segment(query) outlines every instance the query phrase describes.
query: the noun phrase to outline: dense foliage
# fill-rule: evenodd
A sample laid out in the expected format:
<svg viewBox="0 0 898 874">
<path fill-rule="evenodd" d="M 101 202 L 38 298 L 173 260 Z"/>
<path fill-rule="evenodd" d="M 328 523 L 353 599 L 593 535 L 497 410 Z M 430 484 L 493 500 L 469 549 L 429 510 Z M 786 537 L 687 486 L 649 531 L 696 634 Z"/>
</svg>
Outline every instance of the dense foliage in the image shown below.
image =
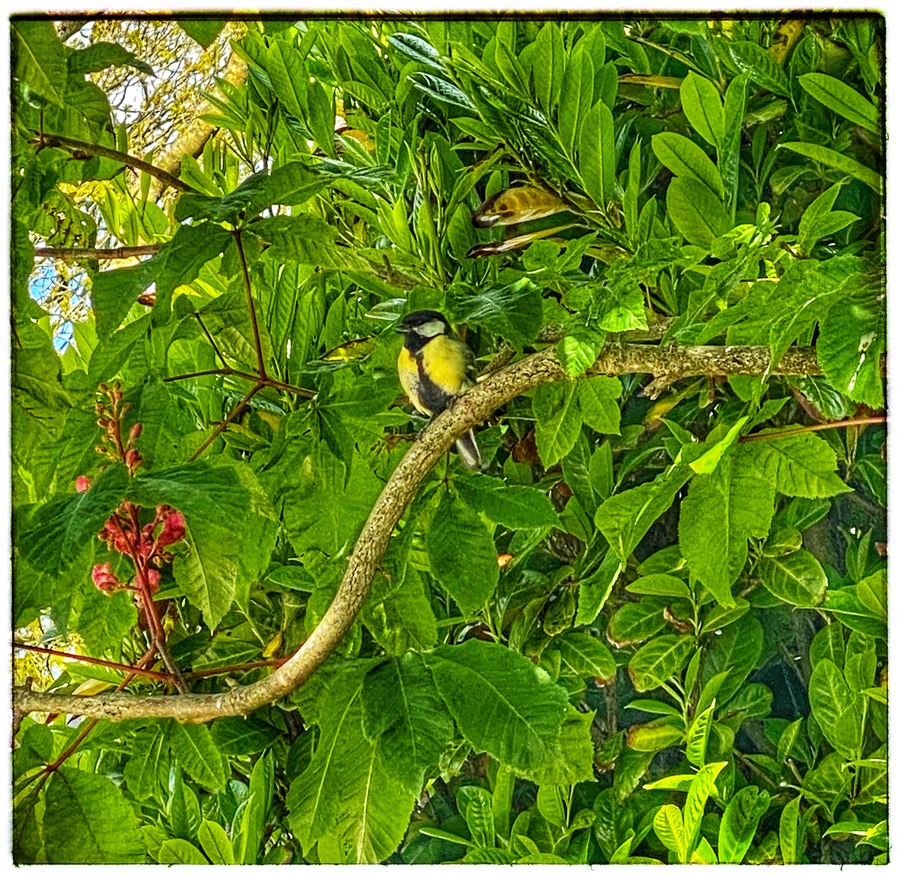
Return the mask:
<svg viewBox="0 0 898 874">
<path fill-rule="evenodd" d="M 125 46 L 105 41 L 70 49 L 47 20 L 14 20 L 12 195 L 14 626 L 34 686 L 60 693 L 60 713 L 26 715 L 16 736 L 14 844 L 17 862 L 368 862 L 884 862 L 887 848 L 885 502 L 883 435 L 882 20 L 871 16 L 793 20 L 330 20 L 250 22 L 234 48 L 249 76 L 208 96 L 217 133 L 166 182 L 133 151 L 94 74 L 117 64 L 153 72 Z M 326 612 L 369 510 L 423 422 L 409 417 L 395 371 L 400 315 L 423 308 L 444 311 L 475 352 L 480 370 L 494 370 L 553 341 L 568 377 L 515 398 L 477 432 L 488 470 L 472 474 L 453 453 L 431 473 L 392 537 L 359 618 L 325 665 L 302 688 L 248 716 L 189 723 L 147 717 L 95 724 L 65 716 L 65 697 L 125 688 L 142 696 L 215 691 L 262 678 L 299 647 Z M 672 349 L 692 345 L 769 347 L 772 372 L 759 376 L 589 375 L 603 347 L 636 341 Z M 35 284 L 35 246 L 80 264 L 66 291 L 90 299 L 64 333 Z M 822 376 L 772 376 L 775 363 L 792 347 L 814 347 Z M 200 46 L 212 43 L 222 22 L 183 21 Z M 80 253 L 101 243 L 121 260 Z"/>
</svg>

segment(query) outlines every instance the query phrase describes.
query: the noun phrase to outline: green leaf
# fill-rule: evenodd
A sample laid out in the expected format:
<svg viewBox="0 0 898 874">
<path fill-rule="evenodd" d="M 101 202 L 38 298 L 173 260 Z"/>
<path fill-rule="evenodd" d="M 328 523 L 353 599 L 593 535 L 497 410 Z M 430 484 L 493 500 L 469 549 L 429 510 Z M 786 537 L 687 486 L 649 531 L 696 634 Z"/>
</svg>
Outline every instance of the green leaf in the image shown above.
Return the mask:
<svg viewBox="0 0 898 874">
<path fill-rule="evenodd" d="M 635 594 L 672 598 L 691 598 L 691 592 L 688 586 L 680 579 L 669 574 L 657 573 L 643 576 L 627 586 L 628 591 Z"/>
<path fill-rule="evenodd" d="M 741 573 L 748 556 L 748 537 L 766 537 L 773 516 L 774 492 L 770 482 L 747 464 L 736 464 L 728 457 L 711 475 L 696 477 L 681 505 L 679 528 L 681 551 L 691 570 L 721 604 L 732 606 L 734 602 L 730 589 Z"/>
<path fill-rule="evenodd" d="M 739 790 L 728 803 L 721 819 L 718 843 L 718 856 L 721 864 L 737 864 L 741 863 L 754 837 L 761 818 L 770 805 L 770 794 L 765 790 L 759 790 L 757 786 L 749 785 Z"/>
<path fill-rule="evenodd" d="M 220 20 L 198 19 L 181 19 L 177 21 L 179 27 L 201 46 L 206 50 L 218 35 L 224 26 L 224 21 Z"/>
<path fill-rule="evenodd" d="M 614 613 L 608 626 L 607 635 L 610 641 L 617 647 L 629 646 L 644 641 L 662 631 L 669 630 L 669 625 L 664 617 L 666 602 L 659 598 L 648 597 L 632 602 L 625 603 Z"/>
<path fill-rule="evenodd" d="M 733 222 L 722 200 L 702 182 L 690 177 L 675 177 L 668 186 L 667 195 L 667 208 L 669 216 L 676 228 L 689 243 L 709 249 L 716 238 L 724 234 L 733 227 Z"/>
<path fill-rule="evenodd" d="M 456 323 L 465 323 L 474 327 L 484 327 L 495 335 L 505 338 L 520 351 L 524 345 L 534 341 L 542 326 L 542 297 L 539 286 L 529 279 L 523 278 L 509 285 L 488 288 L 477 293 L 450 298 L 447 302 L 450 318 Z"/>
<path fill-rule="evenodd" d="M 125 495 L 130 480 L 123 464 L 115 464 L 99 475 L 87 491 L 67 497 L 57 498 L 33 510 L 17 532 L 17 543 L 21 555 L 38 570 L 50 574 L 61 574 L 78 557 L 86 543 L 99 532 Z"/>
<path fill-rule="evenodd" d="M 887 638 L 887 624 L 884 618 L 877 611 L 873 611 L 863 603 L 858 596 L 859 586 L 846 586 L 836 590 L 830 589 L 821 608 L 835 615 L 841 623 L 851 629 L 876 637 Z"/>
<path fill-rule="evenodd" d="M 837 468 L 837 459 L 834 451 L 827 442 L 815 434 L 798 432 L 793 436 L 784 436 L 778 439 L 750 441 L 740 446 L 739 453 L 747 465 L 753 467 L 769 479 L 777 491 L 785 494 L 810 498 L 827 497 L 852 490 L 834 472 Z M 767 429 L 756 433 L 762 436 L 778 429 Z"/>
<path fill-rule="evenodd" d="M 437 641 L 436 620 L 420 574 L 412 568 L 406 567 L 405 580 L 396 588 L 378 585 L 382 577 L 376 577 L 374 585 L 363 607 L 362 620 L 374 639 L 391 655 L 400 656 L 411 650 L 421 651 L 431 648 Z"/>
<path fill-rule="evenodd" d="M 102 864 L 113 865 L 136 864 L 144 861 L 143 847 L 138 832 L 138 821 L 131 806 L 113 782 L 104 775 L 89 773 L 64 765 L 51 775 L 46 789 L 43 819 L 44 848 L 47 862 L 58 864 Z"/>
<path fill-rule="evenodd" d="M 584 121 L 593 103 L 593 92 L 595 77 L 592 59 L 589 52 L 581 48 L 581 43 L 578 43 L 571 55 L 564 73 L 561 92 L 564 96 L 558 106 L 558 128 L 560 137 L 568 155 L 572 156 L 576 154 Z"/>
<path fill-rule="evenodd" d="M 537 388 L 533 398 L 533 410 L 536 421 L 536 439 L 540 458 L 545 468 L 549 468 L 565 457 L 573 448 L 578 438 L 582 424 L 582 414 L 577 399 L 577 382 L 565 381 L 544 383 Z"/>
<path fill-rule="evenodd" d="M 685 864 L 689 859 L 686 852 L 688 842 L 688 838 L 684 827 L 682 814 L 679 808 L 672 804 L 664 804 L 656 813 L 653 820 L 654 832 L 663 845 L 674 854 L 680 864 Z"/>
<path fill-rule="evenodd" d="M 705 760 L 713 719 L 715 705 L 713 701 L 710 706 L 697 715 L 688 727 L 686 737 L 687 744 L 686 753 L 687 758 L 691 765 L 702 768 L 705 764 Z"/>
<path fill-rule="evenodd" d="M 857 755 L 861 741 L 862 723 L 858 696 L 851 691 L 840 670 L 829 659 L 822 659 L 814 668 L 808 687 L 808 694 L 813 714 L 824 736 L 836 749 L 848 755 Z"/>
<path fill-rule="evenodd" d="M 566 58 L 561 30 L 555 22 L 547 21 L 540 29 L 534 42 L 533 65 L 533 76 L 536 94 L 540 104 L 547 113 L 551 113 L 558 101 L 561 91 L 565 70 Z"/>
<path fill-rule="evenodd" d="M 558 525 L 558 517 L 553 505 L 547 496 L 536 488 L 520 485 L 507 485 L 499 478 L 483 475 L 475 475 L 457 479 L 457 485 L 461 498 L 474 509 L 485 514 L 488 518 L 508 528 L 516 530 Z"/>
<path fill-rule="evenodd" d="M 613 549 L 608 549 L 598 569 L 580 581 L 579 587 L 576 623 L 580 625 L 587 625 L 593 623 L 606 602 L 618 577 L 624 568 L 624 564 L 619 560 Z"/>
<path fill-rule="evenodd" d="M 556 354 L 567 376 L 574 378 L 581 376 L 594 364 L 601 349 L 601 344 L 591 337 L 578 337 L 568 333 L 556 347 Z"/>
<path fill-rule="evenodd" d="M 815 143 L 791 142 L 782 142 L 777 145 L 781 148 L 785 148 L 819 163 L 826 165 L 857 179 L 867 185 L 877 194 L 881 194 L 883 190 L 883 178 L 877 171 L 850 158 L 840 152 Z"/>
<path fill-rule="evenodd" d="M 577 402 L 579 406 L 583 423 L 599 433 L 606 434 L 620 434 L 620 410 L 617 402 L 622 392 L 621 382 L 615 378 L 599 376 L 579 380 L 577 384 Z"/>
<path fill-rule="evenodd" d="M 651 640 L 637 651 L 630 661 L 628 669 L 635 688 L 639 693 L 656 688 L 669 679 L 682 665 L 695 646 L 695 640 L 687 635 L 667 634 Z"/>
<path fill-rule="evenodd" d="M 883 621 L 887 621 L 887 584 L 885 572 L 881 570 L 859 581 L 857 588 L 857 595 L 860 603 L 870 611 L 872 615 L 880 617 Z"/>
<path fill-rule="evenodd" d="M 311 215 L 289 215 L 281 215 L 262 219 L 251 226 L 252 233 L 270 245 L 268 256 L 278 261 L 284 261 L 330 269 L 363 272 L 371 271 L 369 263 L 354 250 L 337 242 L 338 231 L 321 219 Z M 317 189 L 323 188 L 323 184 L 317 184 Z"/>
<path fill-rule="evenodd" d="M 675 465 L 656 477 L 653 481 L 615 495 L 602 503 L 596 514 L 595 523 L 621 562 L 627 559 L 657 519 L 670 507 L 680 490 L 693 475 L 688 465 Z"/>
<path fill-rule="evenodd" d="M 881 365 L 881 358 L 885 349 L 886 328 L 883 307 L 883 293 L 875 288 L 865 288 L 835 300 L 820 325 L 820 335 L 817 345 L 818 356 L 825 375 L 838 390 L 846 394 L 853 400 L 881 410 L 884 400 Z"/>
<path fill-rule="evenodd" d="M 700 831 L 706 803 L 712 791 L 716 796 L 715 781 L 722 770 L 727 766 L 728 762 L 718 762 L 705 765 L 701 767 L 689 787 L 685 804 L 683 810 L 683 824 L 686 837 L 687 859 L 692 860 L 692 855 L 699 843 L 701 835 Z"/>
<path fill-rule="evenodd" d="M 320 711 L 320 737 L 309 767 L 293 781 L 287 796 L 288 822 L 306 854 L 321 838 L 340 839 L 348 863 L 375 864 L 387 858 L 396 848 L 405 833 L 414 803 L 414 796 L 392 777 L 384 764 L 379 741 L 372 743 L 364 735 L 361 681 L 371 663 L 351 663 L 346 669 L 334 671 L 329 678 L 318 677 L 305 687 L 306 701 L 317 700 Z"/>
<path fill-rule="evenodd" d="M 523 776 L 540 786 L 545 785 L 556 785 L 567 788 L 573 784 L 594 780 L 593 760 L 595 751 L 591 733 L 592 716 L 588 713 L 577 713 L 569 710 L 560 727 L 548 743 L 548 758 L 544 764 L 523 772 Z"/>
<path fill-rule="evenodd" d="M 487 848 L 495 847 L 495 831 L 493 819 L 492 800 L 489 791 L 480 786 L 466 785 L 459 788 L 456 796 L 456 800 L 459 810 L 467 825 L 476 846 Z"/>
<path fill-rule="evenodd" d="M 345 465 L 325 448 L 319 446 L 318 451 L 301 459 L 298 471 L 290 471 L 290 485 L 297 484 L 286 492 L 284 507 L 284 523 L 293 548 L 298 554 L 313 548 L 330 554 L 336 554 L 353 543 L 361 530 L 384 485 L 374 474 L 363 457 L 357 452 L 353 453 L 347 481 Z"/>
<path fill-rule="evenodd" d="M 761 558 L 756 567 L 756 574 L 767 589 L 782 600 L 797 607 L 812 608 L 821 603 L 826 593 L 827 579 L 823 568 L 817 559 L 810 551 L 804 549 L 787 555 Z"/>
<path fill-rule="evenodd" d="M 499 578 L 498 556 L 492 536 L 476 512 L 458 497 L 445 492 L 438 506 L 427 535 L 427 547 L 432 573 L 442 586 L 455 600 L 465 615 L 471 615 L 480 609 L 493 593 Z"/>
<path fill-rule="evenodd" d="M 224 788 L 229 772 L 224 761 L 215 744 L 208 726 L 199 724 L 185 723 L 172 720 L 167 727 L 166 734 L 173 753 L 178 763 L 192 779 L 209 790 L 220 790 Z"/>
<path fill-rule="evenodd" d="M 419 653 L 408 652 L 400 659 L 392 659 L 369 673 L 365 678 L 362 691 L 363 725 L 366 736 L 373 741 L 380 739 L 380 750 L 384 765 L 394 778 L 416 795 L 420 794 L 427 769 L 438 763 L 440 756 L 454 737 L 453 723 L 437 691 L 430 673 Z"/>
<path fill-rule="evenodd" d="M 563 663 L 579 677 L 593 677 L 600 685 L 613 680 L 616 675 L 616 666 L 613 655 L 607 647 L 595 637 L 585 632 L 569 630 L 555 638 L 550 646 L 559 652 Z"/>
<path fill-rule="evenodd" d="M 611 200 L 615 199 L 616 191 L 616 180 L 615 176 L 616 160 L 614 120 L 610 108 L 602 102 L 597 102 L 585 116 L 580 130 L 579 147 L 579 169 L 584 189 L 587 194 L 600 209 L 604 209 Z"/>
<path fill-rule="evenodd" d="M 708 79 L 690 70 L 680 87 L 680 97 L 684 113 L 691 126 L 710 144 L 721 150 L 723 146 L 726 128 L 723 105 L 718 88 Z"/>
<path fill-rule="evenodd" d="M 731 58 L 739 72 L 747 73 L 756 83 L 767 90 L 784 97 L 790 97 L 789 82 L 782 68 L 771 56 L 767 51 L 755 42 L 744 40 L 729 43 L 727 48 Z"/>
<path fill-rule="evenodd" d="M 278 729 L 268 723 L 256 718 L 238 717 L 223 717 L 215 720 L 212 725 L 212 737 L 216 747 L 223 756 L 235 755 L 240 756 L 256 755 L 272 747 L 280 735 Z"/>
<path fill-rule="evenodd" d="M 18 21 L 12 22 L 14 70 L 16 78 L 43 98 L 59 106 L 63 106 L 67 80 L 67 65 L 64 47 L 56 32 L 53 22 L 49 20 Z"/>
<path fill-rule="evenodd" d="M 701 147 L 695 142 L 680 134 L 669 132 L 663 132 L 652 137 L 652 148 L 659 160 L 677 177 L 695 182 L 706 187 L 710 195 L 722 202 L 725 195 L 723 181 L 717 168 Z"/>
<path fill-rule="evenodd" d="M 742 416 L 734 425 L 730 427 L 726 434 L 701 455 L 697 458 L 689 462 L 689 466 L 695 473 L 705 475 L 712 473 L 717 467 L 723 457 L 738 438 L 743 427 L 748 420 L 749 416 Z"/>
<path fill-rule="evenodd" d="M 749 675 L 760 663 L 764 647 L 764 633 L 760 621 L 750 614 L 727 626 L 717 635 L 712 635 L 710 643 L 707 647 L 701 669 L 701 683 L 704 688 L 717 676 L 726 673 L 726 678 L 719 687 L 716 693 L 718 712 L 723 712 L 722 705 L 726 704 L 736 693 L 740 691 Z"/>
<path fill-rule="evenodd" d="M 210 863 L 216 865 L 235 865 L 233 849 L 225 829 L 219 823 L 209 820 L 203 820 L 198 829 L 198 838 L 203 851 L 208 858 Z"/>
<path fill-rule="evenodd" d="M 102 41 L 93 43 L 82 49 L 74 51 L 69 57 L 68 68 L 70 73 L 79 74 L 97 72 L 111 66 L 128 65 L 150 76 L 155 75 L 151 67 L 120 44 Z"/>
<path fill-rule="evenodd" d="M 866 98 L 842 80 L 824 73 L 811 72 L 798 76 L 798 81 L 804 90 L 826 107 L 852 122 L 878 135 L 880 128 L 879 113 L 876 107 Z"/>
<path fill-rule="evenodd" d="M 565 718 L 567 695 L 546 673 L 523 656 L 497 644 L 471 639 L 458 646 L 441 646 L 425 656 L 438 688 L 464 737 L 479 751 L 484 751 L 519 771 L 528 772 L 547 765 L 559 729 Z"/>
<path fill-rule="evenodd" d="M 158 863 L 165 865 L 206 865 L 210 864 L 201 851 L 184 839 L 175 838 L 167 840 L 162 843 L 158 853 Z"/>
</svg>

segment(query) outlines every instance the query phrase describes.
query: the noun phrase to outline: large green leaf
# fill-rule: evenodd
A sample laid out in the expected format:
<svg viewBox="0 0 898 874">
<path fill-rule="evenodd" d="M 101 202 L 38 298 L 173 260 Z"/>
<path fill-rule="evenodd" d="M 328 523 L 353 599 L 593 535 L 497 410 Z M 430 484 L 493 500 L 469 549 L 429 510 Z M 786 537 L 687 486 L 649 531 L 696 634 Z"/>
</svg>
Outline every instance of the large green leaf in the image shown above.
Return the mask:
<svg viewBox="0 0 898 874">
<path fill-rule="evenodd" d="M 814 668 L 808 687 L 808 696 L 813 714 L 825 737 L 837 750 L 852 756 L 858 752 L 861 741 L 862 726 L 860 701 L 857 695 L 851 691 L 841 671 L 828 659 L 821 659 Z"/>
<path fill-rule="evenodd" d="M 440 646 L 426 656 L 438 688 L 463 735 L 479 751 L 484 751 L 519 771 L 528 772 L 548 765 L 558 731 L 565 718 L 567 695 L 546 673 L 523 656 L 497 644 L 472 639 L 458 646 Z"/>
<path fill-rule="evenodd" d="M 764 647 L 764 632 L 760 621 L 751 614 L 747 614 L 740 619 L 722 629 L 721 633 L 713 635 L 705 651 L 705 656 L 701 666 L 701 678 L 703 687 L 707 686 L 716 677 L 725 673 L 727 678 L 720 684 L 716 694 L 718 705 L 718 710 L 740 691 L 749 675 L 760 663 Z"/>
<path fill-rule="evenodd" d="M 817 606 L 824 598 L 828 586 L 825 571 L 816 558 L 810 551 L 803 549 L 796 552 L 781 556 L 773 556 L 762 558 L 756 567 L 756 574 L 768 590 L 782 600 L 795 606 L 809 608 Z"/>
<path fill-rule="evenodd" d="M 681 550 L 691 570 L 722 604 L 732 606 L 734 602 L 730 589 L 742 571 L 748 556 L 748 537 L 765 537 L 769 529 L 774 509 L 774 489 L 768 479 L 747 464 L 735 464 L 732 458 L 725 458 L 713 473 L 694 478 L 689 493 L 682 503 L 679 527 Z"/>
<path fill-rule="evenodd" d="M 43 821 L 44 845 L 47 861 L 56 864 L 102 864 L 113 865 L 136 864 L 144 861 L 143 845 L 138 832 L 138 821 L 131 806 L 116 785 L 104 775 L 85 772 L 65 765 L 51 775 L 46 791 Z"/>
<path fill-rule="evenodd" d="M 50 574 L 60 574 L 72 564 L 88 541 L 99 532 L 125 495 L 128 488 L 129 480 L 124 464 L 115 464 L 99 475 L 87 491 L 69 496 L 57 498 L 35 509 L 16 532 L 16 539 L 21 555 L 38 570 Z"/>
<path fill-rule="evenodd" d="M 861 126 L 875 134 L 879 133 L 879 113 L 876 107 L 865 97 L 841 79 L 824 73 L 812 72 L 798 76 L 798 81 L 805 91 L 825 106 L 853 123 Z"/>
<path fill-rule="evenodd" d="M 666 634 L 652 640 L 640 648 L 629 661 L 629 672 L 635 688 L 639 693 L 656 688 L 669 679 L 683 664 L 695 647 L 695 640 L 687 635 L 673 634 Z"/>
<path fill-rule="evenodd" d="M 526 344 L 534 341 L 542 326 L 542 300 L 539 286 L 526 277 L 510 284 L 482 289 L 476 293 L 449 297 L 447 303 L 448 313 L 454 322 L 467 324 L 474 327 L 484 327 L 496 335 L 506 339 L 520 350 Z"/>
<path fill-rule="evenodd" d="M 557 650 L 564 664 L 577 676 L 594 678 L 597 683 L 603 684 L 613 680 L 616 674 L 616 666 L 613 655 L 606 645 L 588 632 L 569 630 L 555 638 L 549 648 Z"/>
<path fill-rule="evenodd" d="M 742 788 L 730 800 L 721 818 L 718 845 L 718 857 L 722 864 L 740 864 L 751 844 L 761 818 L 770 805 L 770 796 L 766 790 L 759 790 L 757 786 L 750 785 Z"/>
<path fill-rule="evenodd" d="M 523 529 L 557 525 L 558 517 L 551 502 L 545 494 L 533 487 L 518 485 L 507 485 L 497 478 L 483 475 L 461 477 L 458 481 L 459 493 L 466 503 L 492 520 L 512 529 Z"/>
<path fill-rule="evenodd" d="M 364 732 L 372 742 L 380 739 L 379 749 L 384 765 L 393 777 L 417 795 L 421 792 L 426 769 L 438 763 L 441 754 L 453 738 L 454 732 L 453 724 L 422 657 L 418 653 L 408 652 L 400 659 L 392 659 L 369 673 L 365 678 L 362 693 Z"/>
<path fill-rule="evenodd" d="M 682 82 L 680 88 L 681 103 L 687 119 L 694 129 L 710 144 L 720 149 L 724 146 L 726 127 L 723 105 L 718 88 L 708 79 L 691 70 Z"/>
<path fill-rule="evenodd" d="M 679 491 L 694 474 L 686 464 L 676 465 L 659 475 L 652 481 L 612 496 L 601 504 L 596 513 L 595 522 L 618 558 L 625 561 L 658 518 L 671 506 Z"/>
<path fill-rule="evenodd" d="M 576 444 L 582 424 L 582 414 L 577 400 L 577 382 L 566 380 L 560 382 L 544 383 L 537 388 L 533 398 L 533 409 L 536 420 L 536 438 L 540 457 L 545 467 L 549 468 L 567 455 Z"/>
<path fill-rule="evenodd" d="M 499 577 L 498 555 L 491 534 L 475 510 L 458 497 L 445 493 L 438 506 L 427 535 L 427 547 L 432 572 L 441 585 L 455 600 L 466 615 L 474 613 L 482 607 L 493 592 Z"/>
<path fill-rule="evenodd" d="M 817 435 L 805 432 L 776 439 L 752 441 L 741 446 L 739 450 L 740 458 L 770 479 L 776 490 L 785 494 L 813 498 L 827 497 L 849 491 L 849 487 L 836 475 L 837 463 L 835 452 L 826 441 Z M 769 432 L 760 430 L 759 436 Z"/>
<path fill-rule="evenodd" d="M 739 71 L 746 73 L 760 86 L 774 93 L 784 97 L 790 97 L 789 82 L 782 68 L 765 49 L 761 47 L 758 43 L 747 40 L 742 40 L 731 43 L 726 47 L 734 64 Z"/>
<path fill-rule="evenodd" d="M 172 719 L 167 725 L 166 734 L 171 749 L 177 762 L 191 778 L 209 790 L 219 790 L 223 789 L 229 773 L 223 758 L 217 749 L 210 730 L 208 726 L 188 723 L 183 723 Z"/>
<path fill-rule="evenodd" d="M 288 821 L 306 853 L 323 838 L 329 839 L 318 847 L 322 863 L 344 861 L 355 864 L 375 864 L 382 861 L 394 851 L 405 833 L 414 803 L 414 795 L 392 776 L 385 763 L 380 741 L 370 742 L 363 731 L 362 678 L 368 666 L 355 664 L 346 671 L 339 671 L 326 687 L 327 700 L 318 702 L 321 735 L 309 767 L 292 782 L 287 799 L 287 807 L 291 811 Z M 330 856 L 335 838 L 343 847 L 344 855 Z M 310 692 L 321 691 L 320 686 L 312 686 Z"/>
<path fill-rule="evenodd" d="M 882 293 L 879 289 L 862 286 L 859 291 L 839 298 L 831 307 L 820 325 L 820 336 L 817 346 L 820 363 L 826 376 L 838 390 L 848 395 L 851 399 L 878 409 L 884 404 L 881 358 L 885 350 L 885 322 Z"/>
<path fill-rule="evenodd" d="M 67 80 L 67 67 L 65 49 L 56 32 L 53 22 L 49 20 L 18 20 L 12 23 L 14 68 L 16 78 L 39 96 L 60 106 L 64 105 L 64 96 Z"/>
<path fill-rule="evenodd" d="M 703 182 L 692 177 L 678 176 L 671 181 L 667 191 L 667 207 L 670 218 L 677 229 L 689 243 L 709 249 L 716 238 L 725 233 L 732 228 L 733 222 L 720 197 Z"/>
<path fill-rule="evenodd" d="M 825 165 L 859 180 L 871 188 L 876 194 L 881 194 L 883 189 L 883 179 L 879 172 L 835 150 L 815 143 L 793 142 L 779 143 L 779 147 L 788 149 L 812 160 Z"/>
<path fill-rule="evenodd" d="M 698 144 L 682 135 L 670 132 L 664 132 L 655 135 L 652 139 L 652 147 L 657 157 L 675 176 L 704 185 L 710 193 L 722 202 L 724 198 L 724 189 L 722 177 L 711 160 Z"/>
<path fill-rule="evenodd" d="M 614 119 L 608 106 L 603 102 L 597 102 L 585 116 L 580 130 L 579 153 L 579 168 L 584 189 L 599 208 L 604 209 L 611 200 L 615 198 L 617 185 L 615 176 L 616 160 Z"/>
</svg>

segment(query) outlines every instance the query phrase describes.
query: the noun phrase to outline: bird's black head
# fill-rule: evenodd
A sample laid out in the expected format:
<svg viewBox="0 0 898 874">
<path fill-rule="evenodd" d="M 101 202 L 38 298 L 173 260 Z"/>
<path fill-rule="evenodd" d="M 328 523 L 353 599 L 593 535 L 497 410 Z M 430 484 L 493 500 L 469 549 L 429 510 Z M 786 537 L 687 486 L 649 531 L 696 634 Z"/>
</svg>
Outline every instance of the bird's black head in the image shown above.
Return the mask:
<svg viewBox="0 0 898 874">
<path fill-rule="evenodd" d="M 446 319 L 441 313 L 431 310 L 420 310 L 404 316 L 396 330 L 401 333 L 412 334 L 429 338 L 437 335 L 446 333 L 448 329 L 448 323 Z"/>
</svg>

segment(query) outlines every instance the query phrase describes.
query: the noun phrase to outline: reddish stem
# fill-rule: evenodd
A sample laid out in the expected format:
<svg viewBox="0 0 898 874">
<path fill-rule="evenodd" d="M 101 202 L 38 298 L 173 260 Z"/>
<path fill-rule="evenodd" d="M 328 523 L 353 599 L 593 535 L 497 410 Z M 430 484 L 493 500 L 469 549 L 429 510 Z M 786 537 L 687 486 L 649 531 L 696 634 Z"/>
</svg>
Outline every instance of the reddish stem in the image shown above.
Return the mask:
<svg viewBox="0 0 898 874">
<path fill-rule="evenodd" d="M 83 662 L 126 672 L 136 675 L 146 676 L 156 680 L 169 683 L 174 681 L 170 675 L 151 670 L 88 656 L 60 651 L 48 648 L 13 642 L 13 649 L 20 649 Z"/>
<path fill-rule="evenodd" d="M 888 418 L 884 416 L 872 416 L 859 418 L 840 420 L 841 421 L 822 423 L 796 428 L 751 435 L 740 438 L 740 442 L 746 442 L 779 439 L 815 431 L 873 424 L 885 424 Z"/>
</svg>

